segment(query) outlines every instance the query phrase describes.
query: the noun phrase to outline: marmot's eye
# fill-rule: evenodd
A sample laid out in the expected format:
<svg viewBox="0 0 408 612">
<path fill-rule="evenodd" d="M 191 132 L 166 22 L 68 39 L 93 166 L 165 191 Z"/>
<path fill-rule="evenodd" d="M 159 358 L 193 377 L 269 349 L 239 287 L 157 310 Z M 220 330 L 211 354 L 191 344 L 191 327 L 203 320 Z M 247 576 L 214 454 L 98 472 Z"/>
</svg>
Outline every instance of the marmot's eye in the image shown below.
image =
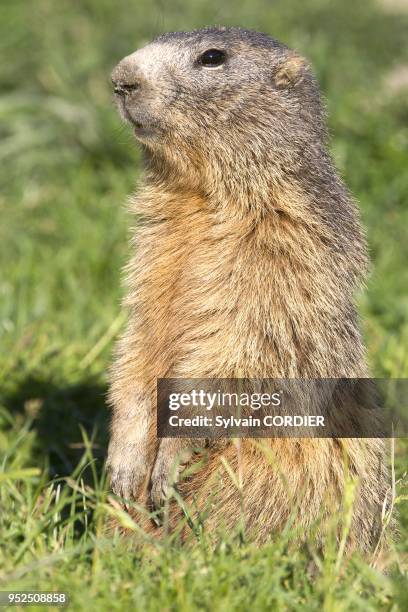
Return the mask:
<svg viewBox="0 0 408 612">
<path fill-rule="evenodd" d="M 226 54 L 224 51 L 216 49 L 209 49 L 200 56 L 198 60 L 200 64 L 206 67 L 215 67 L 220 65 L 224 63 L 226 59 Z"/>
</svg>

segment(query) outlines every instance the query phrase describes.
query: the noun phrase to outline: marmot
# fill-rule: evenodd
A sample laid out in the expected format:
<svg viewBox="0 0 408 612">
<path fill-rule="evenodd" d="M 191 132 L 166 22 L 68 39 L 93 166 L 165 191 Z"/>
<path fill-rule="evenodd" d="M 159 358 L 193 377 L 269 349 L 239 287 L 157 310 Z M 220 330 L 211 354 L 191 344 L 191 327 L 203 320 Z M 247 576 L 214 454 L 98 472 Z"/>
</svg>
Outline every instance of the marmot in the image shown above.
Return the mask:
<svg viewBox="0 0 408 612">
<path fill-rule="evenodd" d="M 113 407 L 108 463 L 114 492 L 159 508 L 166 495 L 172 464 L 193 443 L 187 439 L 156 439 L 155 391 L 157 378 L 305 378 L 368 377 L 368 370 L 354 303 L 354 292 L 361 286 L 367 267 L 366 247 L 357 209 L 334 167 L 326 146 L 325 116 L 316 81 L 306 61 L 295 52 L 267 35 L 238 28 L 217 27 L 162 35 L 147 46 L 122 59 L 111 76 L 120 113 L 131 124 L 145 155 L 145 184 L 131 203 L 137 222 L 132 242 L 135 252 L 127 266 L 128 292 L 125 303 L 130 315 L 112 369 L 110 400 Z M 387 487 L 384 443 L 379 439 L 323 439 L 267 439 L 273 461 L 250 439 L 241 440 L 238 453 L 236 443 L 207 449 L 207 461 L 178 487 L 183 499 L 199 512 L 209 496 L 207 485 L 218 472 L 216 500 L 206 521 L 211 528 L 221 524 L 231 529 L 243 516 L 247 535 L 260 543 L 283 526 L 295 508 L 295 525 L 303 532 L 316 521 L 341 506 L 345 480 L 344 451 L 348 456 L 349 473 L 360 480 L 350 528 L 349 545 L 368 552 L 375 543 Z M 233 470 L 242 470 L 242 493 L 223 470 L 227 460 Z M 181 509 L 177 503 L 169 508 L 175 522 Z"/>
</svg>

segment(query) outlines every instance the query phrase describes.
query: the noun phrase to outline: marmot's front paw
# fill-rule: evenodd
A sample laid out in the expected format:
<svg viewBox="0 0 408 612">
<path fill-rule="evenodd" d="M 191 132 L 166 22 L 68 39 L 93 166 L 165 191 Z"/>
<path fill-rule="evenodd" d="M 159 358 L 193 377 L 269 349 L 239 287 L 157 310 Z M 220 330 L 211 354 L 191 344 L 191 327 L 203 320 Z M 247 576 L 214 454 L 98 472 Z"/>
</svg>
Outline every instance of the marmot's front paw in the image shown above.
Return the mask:
<svg viewBox="0 0 408 612">
<path fill-rule="evenodd" d="M 150 493 L 152 504 L 155 509 L 162 507 L 165 501 L 169 496 L 171 489 L 177 481 L 181 472 L 192 455 L 192 448 L 182 448 L 179 439 L 163 439 L 161 442 L 151 477 L 151 489 Z"/>
<path fill-rule="evenodd" d="M 115 449 L 115 451 L 110 451 L 108 456 L 107 467 L 110 477 L 111 487 L 114 493 L 122 497 L 126 500 L 136 499 L 142 489 L 148 474 L 146 457 L 138 453 L 133 449 L 132 451 L 121 449 Z"/>
</svg>

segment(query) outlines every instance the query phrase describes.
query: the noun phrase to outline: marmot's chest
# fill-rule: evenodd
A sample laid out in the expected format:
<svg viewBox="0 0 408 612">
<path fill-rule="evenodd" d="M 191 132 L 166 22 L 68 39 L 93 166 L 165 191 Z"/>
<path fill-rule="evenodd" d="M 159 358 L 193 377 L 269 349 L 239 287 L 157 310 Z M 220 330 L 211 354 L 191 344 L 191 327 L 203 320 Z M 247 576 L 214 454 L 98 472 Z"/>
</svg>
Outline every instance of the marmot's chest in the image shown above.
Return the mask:
<svg viewBox="0 0 408 612">
<path fill-rule="evenodd" d="M 241 227 L 235 228 L 230 224 L 214 224 L 206 216 L 190 215 L 184 219 L 165 221 L 140 228 L 137 239 L 136 274 L 133 278 L 135 290 L 151 321 L 155 318 L 159 324 L 174 325 L 178 319 L 193 318 L 194 312 L 219 312 L 248 310 L 248 318 L 264 327 L 265 320 L 288 313 L 289 306 L 286 302 L 290 296 L 292 302 L 291 309 L 300 307 L 305 293 L 304 283 L 307 279 L 293 254 L 282 249 L 267 248 L 266 241 L 255 234 L 242 231 Z"/>
</svg>

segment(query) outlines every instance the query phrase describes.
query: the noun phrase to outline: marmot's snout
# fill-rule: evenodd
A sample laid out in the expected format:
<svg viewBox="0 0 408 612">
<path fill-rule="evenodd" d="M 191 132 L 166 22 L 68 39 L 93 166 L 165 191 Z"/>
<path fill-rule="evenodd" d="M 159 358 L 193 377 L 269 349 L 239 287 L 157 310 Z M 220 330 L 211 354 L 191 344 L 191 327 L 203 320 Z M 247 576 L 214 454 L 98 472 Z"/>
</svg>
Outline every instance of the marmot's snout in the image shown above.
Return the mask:
<svg viewBox="0 0 408 612">
<path fill-rule="evenodd" d="M 155 123 L 152 113 L 151 93 L 151 87 L 148 86 L 147 81 L 139 65 L 136 52 L 120 61 L 113 71 L 111 77 L 114 89 L 114 92 L 119 111 L 123 118 L 133 124 L 136 136 L 147 136 L 152 134 Z"/>
<path fill-rule="evenodd" d="M 142 80 L 141 72 L 133 56 L 128 56 L 123 59 L 114 69 L 111 75 L 112 82 L 114 86 L 114 92 L 118 95 L 126 95 L 126 94 L 140 89 Z"/>
</svg>

